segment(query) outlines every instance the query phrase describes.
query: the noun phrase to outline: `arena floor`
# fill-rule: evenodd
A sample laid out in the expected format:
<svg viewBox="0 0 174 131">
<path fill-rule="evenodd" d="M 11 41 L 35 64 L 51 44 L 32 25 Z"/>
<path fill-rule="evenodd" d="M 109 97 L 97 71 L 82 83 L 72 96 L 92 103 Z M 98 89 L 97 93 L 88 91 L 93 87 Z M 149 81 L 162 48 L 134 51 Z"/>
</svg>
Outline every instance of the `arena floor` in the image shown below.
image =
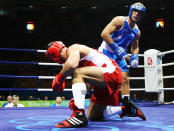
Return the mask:
<svg viewBox="0 0 174 131">
<path fill-rule="evenodd" d="M 111 120 L 96 122 L 89 121 L 89 123 L 88 127 L 84 128 L 71 128 L 65 129 L 55 128 L 56 121 L 57 122 L 59 122 L 69 117 L 71 113 L 71 111 L 67 108 L 69 107 L 54 108 L 48 107 L 38 107 L 32 108 L 34 107 L 28 108 L 30 107 L 18 108 L 0 108 L 0 130 L 3 131 L 62 131 L 66 130 L 75 131 L 89 131 L 87 130 L 94 131 L 99 131 L 97 130 L 104 131 L 151 131 L 174 131 L 174 105 L 165 105 L 151 104 L 147 104 L 143 103 L 145 104 L 140 104 L 138 105 L 143 111 L 147 118 L 147 121 L 144 121 L 136 117 L 126 117 L 122 119 L 119 118 L 119 116 L 116 116 Z"/>
</svg>

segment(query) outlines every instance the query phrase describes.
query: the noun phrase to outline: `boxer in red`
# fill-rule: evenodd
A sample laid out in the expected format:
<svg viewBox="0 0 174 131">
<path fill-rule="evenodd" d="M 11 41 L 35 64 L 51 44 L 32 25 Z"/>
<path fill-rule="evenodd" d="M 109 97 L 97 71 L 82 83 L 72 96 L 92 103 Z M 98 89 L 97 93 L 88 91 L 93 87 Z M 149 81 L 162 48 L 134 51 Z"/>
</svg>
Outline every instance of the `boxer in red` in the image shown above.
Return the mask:
<svg viewBox="0 0 174 131">
<path fill-rule="evenodd" d="M 68 48 L 60 41 L 55 41 L 50 43 L 49 42 L 49 47 L 45 55 L 51 60 L 60 64 L 64 64 L 63 68 L 58 75 L 57 74 L 52 83 L 52 87 L 53 91 L 60 93 L 65 87 L 65 80 L 67 76 L 72 76 L 72 87 L 73 99 L 69 102 L 70 108 L 73 112 L 70 118 L 56 124 L 56 127 L 61 128 L 69 128 L 84 127 L 88 125 L 88 120 L 95 121 L 101 120 L 108 117 L 119 113 L 121 118 L 125 116 L 137 116 L 146 121 L 146 118 L 140 109 L 136 105 L 131 102 L 126 106 L 119 106 L 119 89 L 121 85 L 122 81 L 122 77 L 120 68 L 115 61 L 102 54 L 95 50 L 84 45 L 76 44 L 72 45 Z M 87 87 L 94 90 L 88 110 L 87 120 L 85 113 L 85 96 L 87 92 Z M 90 87 L 86 83 L 90 84 Z"/>
</svg>

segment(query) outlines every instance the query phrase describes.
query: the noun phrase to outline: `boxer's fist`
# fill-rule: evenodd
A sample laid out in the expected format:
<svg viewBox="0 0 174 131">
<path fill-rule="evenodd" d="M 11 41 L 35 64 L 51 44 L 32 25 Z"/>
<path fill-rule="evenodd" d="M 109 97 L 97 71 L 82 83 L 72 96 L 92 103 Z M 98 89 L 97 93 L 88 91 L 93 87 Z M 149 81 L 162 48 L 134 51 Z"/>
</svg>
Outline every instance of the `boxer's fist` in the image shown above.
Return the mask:
<svg viewBox="0 0 174 131">
<path fill-rule="evenodd" d="M 114 42 L 111 44 L 110 45 L 111 49 L 115 50 L 114 51 L 114 52 L 119 59 L 125 59 L 127 57 L 127 53 L 125 52 L 124 48 L 123 48 L 119 46 Z"/>
<path fill-rule="evenodd" d="M 123 48 L 119 46 L 118 47 L 115 51 L 114 51 L 118 58 L 121 59 L 125 59 L 127 57 L 127 53 L 125 52 L 124 48 Z"/>
<path fill-rule="evenodd" d="M 52 87 L 53 91 L 54 91 L 59 93 L 63 91 L 65 87 L 65 80 L 62 76 L 60 72 L 58 75 L 57 74 L 52 83 Z"/>
<path fill-rule="evenodd" d="M 139 59 L 138 54 L 132 54 L 130 58 L 130 59 L 129 63 L 132 68 L 137 68 L 137 67 L 139 63 Z"/>
</svg>

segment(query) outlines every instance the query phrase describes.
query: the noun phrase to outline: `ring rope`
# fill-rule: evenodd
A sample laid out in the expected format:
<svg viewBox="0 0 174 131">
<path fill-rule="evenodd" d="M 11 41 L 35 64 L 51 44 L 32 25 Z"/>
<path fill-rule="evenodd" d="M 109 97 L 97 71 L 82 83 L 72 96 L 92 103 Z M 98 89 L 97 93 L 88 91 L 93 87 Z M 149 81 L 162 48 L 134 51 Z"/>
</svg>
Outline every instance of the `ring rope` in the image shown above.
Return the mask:
<svg viewBox="0 0 174 131">
<path fill-rule="evenodd" d="M 37 79 L 53 79 L 56 77 L 54 76 L 24 76 L 10 75 L 0 75 L 0 78 L 24 78 Z M 144 77 L 130 77 L 130 80 L 143 80 L 146 78 Z M 69 76 L 65 79 L 70 79 L 73 77 Z"/>
<path fill-rule="evenodd" d="M 27 90 L 32 91 L 53 91 L 52 89 L 48 89 L 44 88 L 46 89 L 42 88 L 37 88 L 39 89 L 33 88 L 25 88 L 27 89 L 23 88 L 0 88 L 0 91 L 25 91 L 25 90 L 29 91 Z M 64 91 L 72 91 L 72 89 L 64 89 Z"/>
<path fill-rule="evenodd" d="M 24 49 L 10 48 L 0 48 L 0 50 L 13 51 L 17 51 L 30 52 L 35 52 L 42 53 L 46 53 L 47 50 L 41 50 L 37 49 L 39 50 L 35 49 Z"/>
<path fill-rule="evenodd" d="M 14 51 L 22 51 L 26 52 L 24 51 L 29 52 L 35 52 L 42 53 L 46 53 L 47 50 L 33 49 L 24 49 L 10 48 L 0 48 L 0 50 Z M 167 51 L 159 53 L 158 55 L 164 55 L 172 53 L 174 53 L 174 50 L 169 50 L 171 51 Z M 143 57 L 145 55 L 143 54 L 138 54 L 138 55 Z M 128 54 L 129 56 L 132 54 Z"/>
<path fill-rule="evenodd" d="M 161 65 L 162 67 L 174 65 L 174 62 L 170 62 L 172 63 L 166 63 Z"/>
<path fill-rule="evenodd" d="M 38 62 L 23 62 L 9 61 L 0 61 L 0 64 L 26 64 L 39 65 L 52 66 L 61 66 L 64 64 L 52 63 Z M 144 65 L 138 65 L 139 68 L 144 68 Z M 127 66 L 130 67 L 130 65 Z"/>
<path fill-rule="evenodd" d="M 27 64 L 40 65 L 53 66 L 61 66 L 64 64 L 52 63 L 38 62 L 23 62 L 9 61 L 0 61 L 0 64 Z M 174 65 L 174 62 L 170 62 L 172 63 L 166 63 L 159 66 L 163 66 L 162 67 L 170 66 Z M 138 65 L 139 68 L 143 68 L 146 66 L 142 65 Z M 130 67 L 130 65 L 127 66 Z"/>
<path fill-rule="evenodd" d="M 142 65 L 138 65 L 137 68 L 144 68 L 146 66 Z M 130 68 L 131 66 L 130 65 L 126 65 Z"/>
<path fill-rule="evenodd" d="M 24 76 L 10 75 L 0 75 L 0 78 L 24 78 L 37 79 L 53 79 L 56 77 L 54 76 Z M 67 79 L 71 79 L 73 77 L 68 76 L 70 77 L 65 78 Z"/>
<path fill-rule="evenodd" d="M 146 78 L 144 77 L 129 77 L 131 81 L 132 80 L 144 80 Z"/>
<path fill-rule="evenodd" d="M 167 54 L 174 53 L 174 50 L 169 50 L 171 51 L 167 51 L 159 53 L 158 55 L 162 55 L 162 56 Z"/>
<path fill-rule="evenodd" d="M 53 79 L 56 77 L 54 76 L 24 76 L 10 75 L 0 75 L 0 78 L 24 78 L 39 79 Z M 130 77 L 130 80 L 143 80 L 146 78 L 144 77 Z M 174 75 L 170 76 L 165 76 L 159 78 L 162 79 L 174 78 Z M 65 79 L 70 79 L 73 77 L 69 76 Z"/>
<path fill-rule="evenodd" d="M 174 87 L 169 87 L 171 88 L 157 88 L 160 90 L 174 90 Z"/>
<path fill-rule="evenodd" d="M 172 76 L 165 76 L 159 78 L 163 79 L 174 78 L 174 75 L 170 75 Z"/>
<path fill-rule="evenodd" d="M 52 89 L 48 88 L 37 88 L 39 89 L 33 88 L 28 88 L 30 89 L 26 88 L 27 89 L 23 88 L 0 88 L 1 91 L 12 91 L 23 90 L 21 91 L 25 90 L 38 91 L 54 91 Z M 139 88 L 137 89 L 129 89 L 132 91 L 145 91 L 145 88 Z M 72 89 L 64 89 L 64 91 L 72 91 Z M 120 90 L 121 90 L 121 89 L 120 88 Z"/>
<path fill-rule="evenodd" d="M 24 49 L 10 48 L 0 48 L 0 50 L 13 51 L 18 51 L 31 52 L 45 53 L 47 52 L 47 50 L 33 49 Z M 143 54 L 139 54 L 137 55 L 143 57 L 145 55 Z M 130 56 L 131 56 L 131 54 L 127 54 Z"/>
<path fill-rule="evenodd" d="M 27 64 L 40 65 L 54 66 L 59 66 L 63 64 L 54 63 L 50 63 L 38 62 L 22 62 L 8 61 L 0 61 L 0 64 Z"/>
<path fill-rule="evenodd" d="M 17 90 L 22 91 L 26 90 L 35 91 L 54 91 L 52 89 L 48 88 L 37 88 L 39 89 L 33 88 L 26 88 L 28 89 L 22 88 L 0 88 L 0 91 L 19 91 Z M 131 91 L 145 91 L 145 88 L 133 88 L 131 89 L 129 90 Z M 160 90 L 174 90 L 174 87 L 169 87 L 171 88 L 157 88 Z M 64 89 L 64 91 L 72 91 L 72 89 Z"/>
</svg>

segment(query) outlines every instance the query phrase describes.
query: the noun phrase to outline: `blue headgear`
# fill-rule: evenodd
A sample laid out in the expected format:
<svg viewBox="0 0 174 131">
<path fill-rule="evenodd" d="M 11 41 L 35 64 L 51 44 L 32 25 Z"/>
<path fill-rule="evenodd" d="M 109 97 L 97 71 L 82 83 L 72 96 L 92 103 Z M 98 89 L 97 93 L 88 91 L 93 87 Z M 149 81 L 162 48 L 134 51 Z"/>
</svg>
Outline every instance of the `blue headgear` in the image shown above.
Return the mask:
<svg viewBox="0 0 174 131">
<path fill-rule="evenodd" d="M 142 19 L 145 13 L 146 9 L 144 5 L 142 3 L 138 2 L 139 3 L 136 3 L 130 6 L 129 14 L 129 18 L 132 20 L 132 10 L 134 10 L 134 9 L 142 12 L 142 15 L 139 21 Z"/>
</svg>

